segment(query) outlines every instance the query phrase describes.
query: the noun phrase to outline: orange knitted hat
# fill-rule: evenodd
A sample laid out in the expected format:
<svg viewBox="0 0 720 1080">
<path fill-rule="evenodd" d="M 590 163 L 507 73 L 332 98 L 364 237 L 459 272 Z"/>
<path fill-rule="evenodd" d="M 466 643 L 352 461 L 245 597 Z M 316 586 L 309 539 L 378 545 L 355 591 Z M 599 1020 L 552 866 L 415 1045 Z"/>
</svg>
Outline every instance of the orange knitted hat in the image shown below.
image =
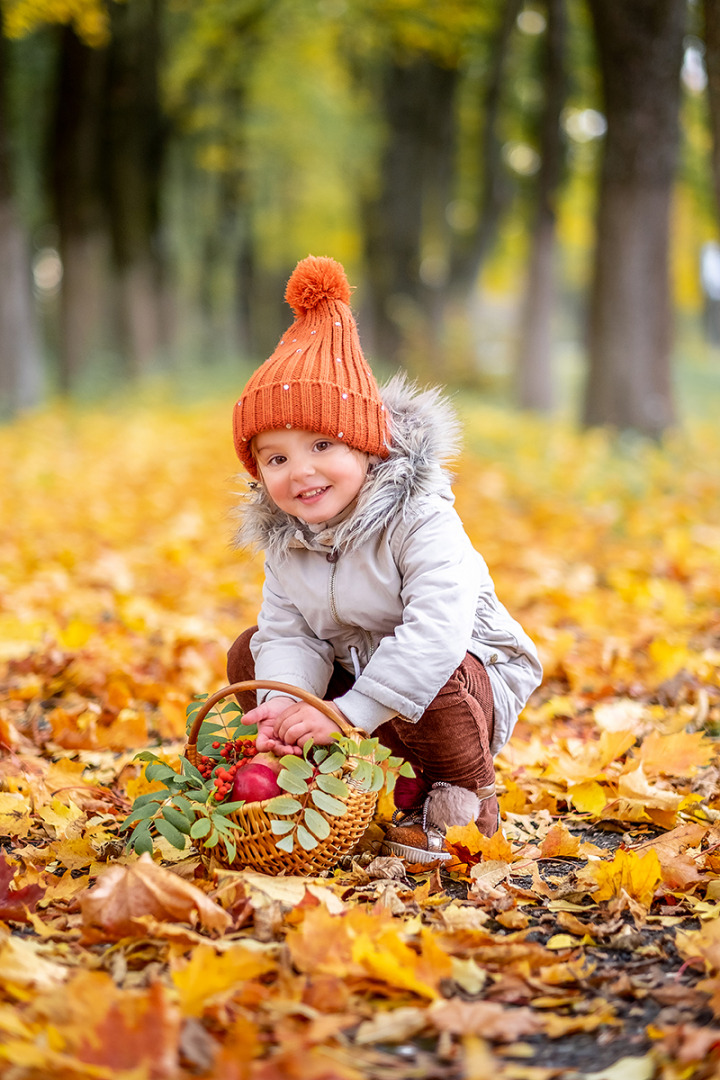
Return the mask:
<svg viewBox="0 0 720 1080">
<path fill-rule="evenodd" d="M 386 413 L 375 378 L 362 353 L 356 324 L 349 305 L 350 290 L 343 267 L 332 259 L 309 256 L 297 265 L 288 282 L 285 297 L 297 317 L 271 356 L 252 375 L 234 409 L 234 445 L 239 458 L 251 475 L 257 479 L 257 465 L 251 450 L 251 439 L 260 432 L 285 427 L 314 431 L 343 440 L 352 447 L 383 458 L 388 457 L 390 437 Z"/>
</svg>

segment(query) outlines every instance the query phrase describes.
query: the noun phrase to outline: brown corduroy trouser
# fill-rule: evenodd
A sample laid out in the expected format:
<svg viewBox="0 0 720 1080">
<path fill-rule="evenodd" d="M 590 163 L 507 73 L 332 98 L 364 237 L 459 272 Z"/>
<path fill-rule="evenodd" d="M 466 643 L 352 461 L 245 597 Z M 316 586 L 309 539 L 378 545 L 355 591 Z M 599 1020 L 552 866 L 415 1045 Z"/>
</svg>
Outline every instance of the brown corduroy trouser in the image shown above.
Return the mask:
<svg viewBox="0 0 720 1080">
<path fill-rule="evenodd" d="M 411 762 L 418 780 L 403 783 L 401 777 L 396 792 L 396 805 L 404 809 L 419 804 L 434 783 L 441 781 L 468 789 L 483 797 L 482 790 L 495 782 L 494 766 L 490 747 L 493 731 L 493 696 L 489 678 L 483 664 L 469 652 L 416 724 L 395 717 L 372 732 L 394 753 Z M 255 677 L 254 661 L 250 649 L 250 641 L 257 628 L 253 626 L 238 637 L 229 650 L 227 670 L 230 683 L 251 680 Z M 498 826 L 498 801 L 494 795 L 483 801 L 477 825 L 485 835 L 493 835 Z M 326 700 L 333 700 L 349 690 L 353 682 L 352 675 L 336 663 L 325 696 Z M 256 697 L 254 691 L 244 691 L 237 697 L 245 712 L 256 706 Z"/>
</svg>

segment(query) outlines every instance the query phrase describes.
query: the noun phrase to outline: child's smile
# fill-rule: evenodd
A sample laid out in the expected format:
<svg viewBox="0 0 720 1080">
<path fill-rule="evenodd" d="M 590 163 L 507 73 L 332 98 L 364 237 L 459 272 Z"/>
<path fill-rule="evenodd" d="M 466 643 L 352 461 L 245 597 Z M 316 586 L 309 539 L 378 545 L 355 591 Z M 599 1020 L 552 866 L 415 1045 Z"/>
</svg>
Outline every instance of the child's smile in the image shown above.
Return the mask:
<svg viewBox="0 0 720 1080">
<path fill-rule="evenodd" d="M 368 456 L 349 447 L 339 439 L 300 429 L 280 429 L 260 433 L 254 440 L 254 450 L 262 480 L 271 499 L 282 510 L 310 524 L 317 524 L 332 519 L 344 511 L 356 498 L 367 474 Z"/>
</svg>

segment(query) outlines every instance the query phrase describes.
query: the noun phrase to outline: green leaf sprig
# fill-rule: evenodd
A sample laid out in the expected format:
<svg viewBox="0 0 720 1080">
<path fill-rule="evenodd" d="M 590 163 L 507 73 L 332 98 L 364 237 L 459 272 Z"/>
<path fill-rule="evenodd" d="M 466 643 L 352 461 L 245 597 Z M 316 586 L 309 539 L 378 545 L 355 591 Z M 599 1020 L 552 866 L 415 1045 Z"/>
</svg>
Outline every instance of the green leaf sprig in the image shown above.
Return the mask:
<svg viewBox="0 0 720 1080">
<path fill-rule="evenodd" d="M 133 760 L 146 762 L 145 775 L 148 780 L 161 782 L 163 788 L 140 796 L 134 802 L 130 813 L 121 826 L 121 831 L 131 830 L 126 845 L 138 854 L 153 852 L 155 839 L 161 835 L 178 850 L 184 850 L 189 842 L 196 841 L 203 847 L 212 848 L 221 843 L 230 864 L 236 859 L 238 834 L 243 828 L 229 816 L 244 805 L 243 801 L 217 802 L 211 773 L 224 762 L 218 738 L 235 739 L 257 734 L 257 726 L 242 724 L 242 710 L 236 702 L 228 702 L 220 709 L 214 708 L 203 723 L 197 741 L 198 754 L 215 763 L 207 777 L 185 757 L 180 758 L 180 773 L 151 751 L 142 751 Z M 195 698 L 186 710 L 188 734 L 207 694 Z"/>
<path fill-rule="evenodd" d="M 331 827 L 328 817 L 343 817 L 347 812 L 347 800 L 350 785 L 363 791 L 393 790 L 397 772 L 406 776 L 415 775 L 410 764 L 395 756 L 375 738 L 356 741 L 347 736 L 338 735 L 331 746 L 317 746 L 306 742 L 302 755 L 286 755 L 281 760 L 283 767 L 278 777 L 278 784 L 287 794 L 270 799 L 264 808 L 271 819 L 271 829 L 276 839 L 276 848 L 291 854 L 297 843 L 308 852 L 330 835 Z M 387 774 L 379 765 L 387 761 Z M 348 775 L 344 780 L 341 773 Z"/>
</svg>

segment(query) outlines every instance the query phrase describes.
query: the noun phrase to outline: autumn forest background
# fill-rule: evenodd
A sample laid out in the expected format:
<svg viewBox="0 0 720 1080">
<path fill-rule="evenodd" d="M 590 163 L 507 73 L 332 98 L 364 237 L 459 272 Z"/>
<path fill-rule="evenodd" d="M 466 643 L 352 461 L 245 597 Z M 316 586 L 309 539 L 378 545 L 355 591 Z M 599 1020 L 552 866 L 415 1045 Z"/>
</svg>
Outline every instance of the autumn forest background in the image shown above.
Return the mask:
<svg viewBox="0 0 720 1080">
<path fill-rule="evenodd" d="M 220 1080 L 336 1080 L 429 1078 L 707 1080 L 720 1074 L 720 385 L 720 6 L 710 0 L 0 0 L 0 1075 L 11 1080 L 210 1077 Z M 507 606 L 537 642 L 546 674 L 497 763 L 503 834 L 483 839 L 474 826 L 449 832 L 450 867 L 422 872 L 377 856 L 393 803 L 385 795 L 360 851 L 321 877 L 278 877 L 214 866 L 206 851 L 166 828 L 151 859 L 127 851 L 122 825 L 134 800 L 158 788 L 134 756 L 149 747 L 178 769 L 189 702 L 224 685 L 226 647 L 258 612 L 263 560 L 232 547 L 238 469 L 230 437 L 230 406 L 249 373 L 272 349 L 290 319 L 283 288 L 295 263 L 309 253 L 334 256 L 346 265 L 365 351 L 382 380 L 400 366 L 420 381 L 446 385 L 464 422 L 464 449 L 456 464 L 458 509 Z"/>
</svg>

